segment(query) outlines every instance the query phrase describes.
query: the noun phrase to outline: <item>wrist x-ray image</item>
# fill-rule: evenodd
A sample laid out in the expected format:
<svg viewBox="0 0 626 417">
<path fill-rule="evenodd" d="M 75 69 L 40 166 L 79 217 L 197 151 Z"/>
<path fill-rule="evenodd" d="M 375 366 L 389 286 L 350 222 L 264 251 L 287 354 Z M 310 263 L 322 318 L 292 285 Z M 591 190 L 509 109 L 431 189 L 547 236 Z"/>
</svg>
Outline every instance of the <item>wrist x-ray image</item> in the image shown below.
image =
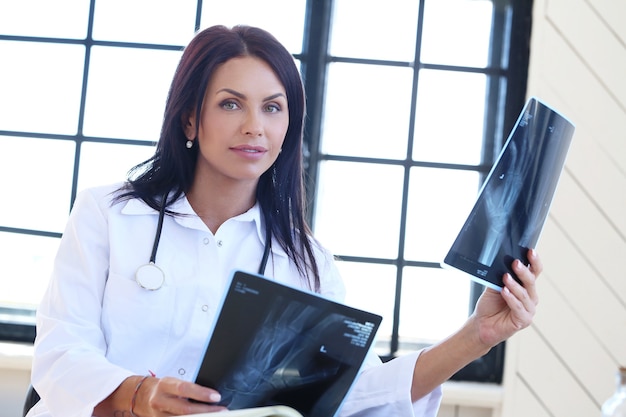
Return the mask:
<svg viewBox="0 0 626 417">
<path fill-rule="evenodd" d="M 498 158 L 488 175 L 480 191 L 476 202 L 465 223 L 444 260 L 442 266 L 456 268 L 469 274 L 472 279 L 486 286 L 499 290 L 503 287 L 502 276 L 506 271 L 515 277 L 510 265 L 516 258 L 528 263 L 526 256 L 528 249 L 536 246 L 548 213 L 575 129 L 573 124 L 562 115 L 534 97 L 528 100 Z"/>
<path fill-rule="evenodd" d="M 325 299 L 320 296 L 285 286 L 263 277 L 236 271 L 224 301 L 196 380 L 199 384 L 215 388 L 222 396 L 221 404 L 232 410 L 281 404 L 290 406 L 306 417 L 331 417 L 336 414 L 358 373 L 382 320 L 380 316 Z"/>
</svg>

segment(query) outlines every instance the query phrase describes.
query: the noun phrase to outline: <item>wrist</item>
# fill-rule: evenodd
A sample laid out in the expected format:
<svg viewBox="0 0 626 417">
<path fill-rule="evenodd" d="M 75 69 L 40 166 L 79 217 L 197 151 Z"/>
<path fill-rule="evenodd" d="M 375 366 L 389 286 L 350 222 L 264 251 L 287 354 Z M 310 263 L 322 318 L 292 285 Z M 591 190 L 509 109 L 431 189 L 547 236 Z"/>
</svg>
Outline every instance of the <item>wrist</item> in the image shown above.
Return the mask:
<svg viewBox="0 0 626 417">
<path fill-rule="evenodd" d="M 488 341 L 489 339 L 488 335 L 485 335 L 481 327 L 479 319 L 475 314 L 470 316 L 461 330 L 462 338 L 464 344 L 468 352 L 473 352 L 476 359 L 488 353 L 494 345 Z"/>
<path fill-rule="evenodd" d="M 114 415 L 128 415 L 130 411 L 130 405 L 138 383 L 143 379 L 143 376 L 137 375 L 126 377 L 122 382 L 112 393 L 94 408 L 93 415 L 98 417 L 102 417 Z"/>
<path fill-rule="evenodd" d="M 423 350 L 415 364 L 411 394 L 412 400 L 415 401 L 430 392 L 436 387 L 440 385 L 465 366 L 474 360 L 488 353 L 491 347 L 483 342 L 483 340 L 479 335 L 480 326 L 476 317 L 470 316 L 463 326 L 448 337 Z"/>
<path fill-rule="evenodd" d="M 129 409 L 131 417 L 138 417 L 135 413 L 135 408 L 137 399 L 139 392 L 139 391 L 144 383 L 150 376 L 148 375 L 149 376 L 145 376 L 141 377 L 135 386 L 130 402 L 130 407 Z"/>
</svg>

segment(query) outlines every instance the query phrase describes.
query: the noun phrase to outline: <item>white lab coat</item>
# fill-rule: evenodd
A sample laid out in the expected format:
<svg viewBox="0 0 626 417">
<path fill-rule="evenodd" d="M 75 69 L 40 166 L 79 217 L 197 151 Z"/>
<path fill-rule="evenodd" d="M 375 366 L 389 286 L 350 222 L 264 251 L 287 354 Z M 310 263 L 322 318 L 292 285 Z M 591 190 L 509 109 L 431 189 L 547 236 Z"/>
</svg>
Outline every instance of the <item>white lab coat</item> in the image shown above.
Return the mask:
<svg viewBox="0 0 626 417">
<path fill-rule="evenodd" d="M 86 190 L 79 194 L 62 238 L 49 286 L 37 312 L 37 334 L 31 382 L 43 398 L 29 413 L 28 417 L 90 417 L 94 407 L 119 386 L 128 376 L 153 372 L 158 376 L 173 376 L 192 381 L 200 363 L 204 347 L 223 293 L 234 268 L 256 273 L 262 256 L 265 236 L 258 204 L 247 212 L 225 222 L 214 236 L 183 197 L 171 209 L 183 215 L 165 218 L 155 263 L 165 272 L 165 284 L 155 292 L 143 289 L 135 281 L 135 270 L 149 260 L 159 214 L 137 199 L 111 204 L 111 194 L 120 184 Z M 389 417 L 394 416 L 436 416 L 442 392 L 438 389 L 416 403 L 411 403 L 409 393 L 413 367 L 419 352 L 383 365 L 373 353 L 341 409 L 341 416 Z M 278 243 L 273 245 L 265 275 L 290 285 L 301 287 L 307 286 Z M 342 301 L 345 289 L 331 255 L 318 248 L 316 254 L 321 273 L 321 292 L 323 296 Z"/>
</svg>

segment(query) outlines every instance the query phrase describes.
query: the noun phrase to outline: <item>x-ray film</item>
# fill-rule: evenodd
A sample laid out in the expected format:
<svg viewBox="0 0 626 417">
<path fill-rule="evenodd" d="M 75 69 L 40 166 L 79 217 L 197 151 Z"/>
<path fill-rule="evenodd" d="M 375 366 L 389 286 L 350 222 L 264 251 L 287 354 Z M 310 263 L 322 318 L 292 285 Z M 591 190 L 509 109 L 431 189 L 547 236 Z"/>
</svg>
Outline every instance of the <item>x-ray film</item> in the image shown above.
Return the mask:
<svg viewBox="0 0 626 417">
<path fill-rule="evenodd" d="M 445 267 L 452 267 L 465 272 L 475 281 L 500 291 L 503 287 L 502 276 L 507 272 L 517 279 L 511 268 L 514 259 L 519 259 L 528 264 L 527 250 L 536 246 L 548 213 L 575 129 L 573 124 L 555 110 L 533 97 L 528 100 L 496 161 L 484 182 L 473 208 L 442 264 Z"/>
<path fill-rule="evenodd" d="M 273 405 L 288 405 L 306 417 L 331 417 L 336 414 L 353 383 L 371 346 L 382 318 L 377 315 L 334 302 L 317 295 L 286 286 L 258 275 L 235 270 L 196 379 L 196 383 L 216 389 L 222 396 L 221 404 L 232 410 Z"/>
</svg>

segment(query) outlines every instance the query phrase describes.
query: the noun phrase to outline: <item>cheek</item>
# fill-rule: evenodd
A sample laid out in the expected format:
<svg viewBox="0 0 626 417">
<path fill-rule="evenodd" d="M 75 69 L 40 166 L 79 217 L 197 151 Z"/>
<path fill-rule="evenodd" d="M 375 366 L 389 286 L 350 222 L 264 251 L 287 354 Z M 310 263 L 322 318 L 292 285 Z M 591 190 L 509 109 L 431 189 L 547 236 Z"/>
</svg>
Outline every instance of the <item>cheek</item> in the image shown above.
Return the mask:
<svg viewBox="0 0 626 417">
<path fill-rule="evenodd" d="M 208 128 L 200 128 L 199 137 L 201 143 L 205 148 L 209 148 L 215 146 L 220 146 L 220 142 L 223 142 L 230 135 L 231 128 L 225 123 L 211 123 Z"/>
<path fill-rule="evenodd" d="M 276 140 L 273 145 L 274 151 L 277 157 L 279 155 L 282 150 L 285 141 L 286 129 L 285 131 L 281 131 L 279 136 L 281 140 Z"/>
<path fill-rule="evenodd" d="M 278 124 L 275 127 L 272 131 L 272 140 L 273 144 L 279 148 L 282 148 L 288 129 L 289 125 L 288 118 L 284 123 Z"/>
</svg>

